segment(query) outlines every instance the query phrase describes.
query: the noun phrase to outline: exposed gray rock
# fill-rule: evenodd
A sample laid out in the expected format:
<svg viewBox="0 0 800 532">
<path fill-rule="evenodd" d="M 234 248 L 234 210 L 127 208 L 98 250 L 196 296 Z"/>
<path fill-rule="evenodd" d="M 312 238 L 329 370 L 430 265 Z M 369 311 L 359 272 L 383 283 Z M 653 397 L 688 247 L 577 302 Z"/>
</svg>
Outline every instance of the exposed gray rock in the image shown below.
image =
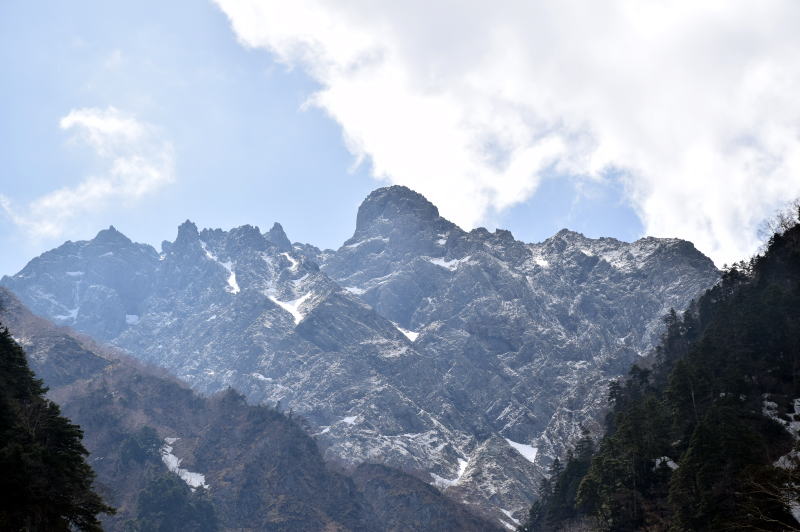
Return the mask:
<svg viewBox="0 0 800 532">
<path fill-rule="evenodd" d="M 487 532 L 500 529 L 419 479 L 383 465 L 361 465 L 348 475 L 324 461 L 316 442 L 301 427 L 297 420 L 268 407 L 247 405 L 242 395 L 230 389 L 208 398 L 198 396 L 159 369 L 148 368 L 65 327 L 54 327 L 49 321 L 31 314 L 10 292 L 0 286 L 0 321 L 23 346 L 37 377 L 44 379 L 50 399 L 58 403 L 70 420 L 80 425 L 99 493 L 118 513 L 102 518 L 104 531 L 131 530 L 131 522 L 146 520 L 140 505 L 142 494 L 156 490 L 156 497 L 167 497 L 174 506 L 177 491 L 210 504 L 222 530 L 314 531 L 319 530 L 382 532 L 405 530 L 448 530 Z M 194 512 L 183 510 L 182 518 L 191 517 Z M 204 512 L 199 518 L 208 519 L 210 514 Z"/>
<path fill-rule="evenodd" d="M 136 357 L 165 367 L 205 394 L 233 386 L 255 402 L 280 403 L 307 418 L 328 458 L 347 463 L 380 462 L 417 474 L 502 522 L 523 516 L 543 468 L 579 437 L 581 425 L 598 432 L 608 380 L 626 372 L 634 359 L 650 350 L 661 330 L 661 317 L 670 307 L 681 308 L 719 277 L 713 263 L 685 240 L 646 238 L 628 244 L 611 238 L 590 239 L 567 229 L 536 245 L 516 241 L 509 231 L 463 230 L 438 215 L 438 210 L 422 196 L 402 186 L 375 190 L 360 206 L 354 235 L 337 251 L 322 251 L 308 244 L 291 244 L 278 223 L 265 235 L 253 226 L 200 231 L 187 220 L 173 243 L 164 242 L 160 255 L 151 247 L 133 243 L 111 228 L 88 242 L 68 243 L 31 261 L 19 274 L 1 280 L 36 312 L 124 348 Z M 518 451 L 529 447 L 539 449 L 533 464 Z"/>
</svg>

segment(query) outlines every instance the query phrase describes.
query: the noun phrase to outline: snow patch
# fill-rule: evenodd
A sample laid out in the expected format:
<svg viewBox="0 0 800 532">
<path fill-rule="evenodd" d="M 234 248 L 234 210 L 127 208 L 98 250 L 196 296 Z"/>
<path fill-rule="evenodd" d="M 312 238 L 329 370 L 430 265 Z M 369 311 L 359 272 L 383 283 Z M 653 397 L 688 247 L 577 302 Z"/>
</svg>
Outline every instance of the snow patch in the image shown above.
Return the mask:
<svg viewBox="0 0 800 532">
<path fill-rule="evenodd" d="M 293 257 L 287 252 L 284 252 L 280 254 L 285 257 L 290 263 L 290 269 L 292 272 L 296 272 L 300 264 L 298 260 L 297 260 Z"/>
<path fill-rule="evenodd" d="M 86 273 L 82 271 L 68 271 L 66 272 L 65 272 L 67 276 L 76 277 L 82 276 Z"/>
<path fill-rule="evenodd" d="M 778 414 L 778 404 L 767 399 L 769 394 L 764 394 L 764 399 L 762 405 L 762 414 L 781 424 L 792 436 L 796 440 L 800 439 L 800 398 L 794 399 L 793 404 L 794 412 L 787 412 L 788 420 L 785 419 Z"/>
<path fill-rule="evenodd" d="M 351 426 L 355 424 L 358 416 L 347 416 L 340 421 L 344 423 L 351 425 Z"/>
<path fill-rule="evenodd" d="M 210 488 L 205 481 L 205 475 L 198 473 L 189 471 L 179 467 L 182 460 L 173 454 L 173 444 L 180 438 L 165 438 L 165 442 L 160 451 L 163 463 L 165 464 L 169 471 L 176 474 L 189 486 L 192 491 L 199 487 L 206 489 Z"/>
<path fill-rule="evenodd" d="M 654 470 L 658 469 L 663 463 L 672 470 L 676 470 L 679 466 L 670 457 L 666 456 L 660 457 L 655 459 Z"/>
<path fill-rule="evenodd" d="M 412 342 L 414 342 L 418 337 L 420 333 L 415 331 L 407 330 L 401 327 L 397 324 L 393 322 L 392 322 L 399 331 L 403 334 Z"/>
<path fill-rule="evenodd" d="M 304 295 L 296 299 L 284 302 L 271 295 L 268 296 L 270 300 L 291 314 L 293 317 L 295 325 L 299 324 L 302 320 L 304 316 L 300 311 L 299 308 L 313 293 L 309 292 Z"/>
<path fill-rule="evenodd" d="M 519 519 L 514 518 L 511 511 L 504 509 L 501 508 L 500 510 L 503 514 L 517 525 L 521 524 L 520 523 Z"/>
<path fill-rule="evenodd" d="M 764 398 L 762 406 L 762 413 L 766 416 L 781 424 L 790 434 L 796 440 L 800 440 L 800 397 L 793 400 L 793 412 L 787 412 L 786 416 L 790 419 L 788 420 L 783 418 L 778 415 L 778 404 L 772 401 L 767 400 L 768 394 L 764 394 Z M 791 450 L 786 454 L 778 458 L 773 464 L 776 467 L 788 470 L 794 469 L 800 461 L 800 452 L 796 448 Z M 800 522 L 800 503 L 793 506 L 791 504 L 789 508 L 793 516 Z"/>
<path fill-rule="evenodd" d="M 388 238 L 382 237 L 373 237 L 367 239 L 343 246 L 343 247 L 352 249 L 360 246 L 365 243 L 372 241 L 379 241 L 388 242 Z"/>
<path fill-rule="evenodd" d="M 458 459 L 459 467 L 458 476 L 457 480 L 460 480 L 461 478 L 464 474 L 468 465 L 469 461 L 460 458 Z"/>
<path fill-rule="evenodd" d="M 433 264 L 444 268 L 449 270 L 454 271 L 463 263 L 469 260 L 472 256 L 467 256 L 460 259 L 446 260 L 442 258 L 437 258 L 427 257 L 426 260 Z"/>
<path fill-rule="evenodd" d="M 297 279 L 291 281 L 291 282 L 294 286 L 296 288 L 301 285 L 308 279 L 309 275 L 308 272 L 301 277 Z"/>
<path fill-rule="evenodd" d="M 218 257 L 208 250 L 207 245 L 204 241 L 200 241 L 200 244 L 207 258 L 217 263 L 227 270 L 229 276 L 227 280 L 228 286 L 224 289 L 233 294 L 237 294 L 240 292 L 240 288 L 237 282 L 235 273 L 233 270 L 233 265 L 232 261 L 221 262 Z"/>
<path fill-rule="evenodd" d="M 274 379 L 267 377 L 259 373 L 255 372 L 250 374 L 252 375 L 251 376 L 261 381 L 270 382 Z"/>
<path fill-rule="evenodd" d="M 74 309 L 69 309 L 66 314 L 56 315 L 53 317 L 58 320 L 75 320 L 77 317 L 79 311 L 79 307 L 72 308 Z"/>
<path fill-rule="evenodd" d="M 347 291 L 351 293 L 356 295 L 360 295 L 364 294 L 367 290 L 357 287 L 351 287 L 347 286 L 349 287 L 344 287 Z"/>
<path fill-rule="evenodd" d="M 455 479 L 448 479 L 435 474 L 436 473 L 430 473 L 434 480 L 433 484 L 441 489 L 445 489 L 456 484 L 460 481 L 463 476 L 465 472 L 469 462 L 466 460 L 459 458 L 458 461 L 459 466 L 457 475 Z"/>
<path fill-rule="evenodd" d="M 505 438 L 509 445 L 519 452 L 522 456 L 530 462 L 535 464 L 535 459 L 537 455 L 538 449 L 532 446 L 516 442 L 513 441 L 507 438 Z"/>
<path fill-rule="evenodd" d="M 513 531 L 514 531 L 518 528 L 513 524 L 508 522 L 501 519 L 500 518 L 500 523 L 507 529 Z"/>
<path fill-rule="evenodd" d="M 457 481 L 453 480 L 447 479 L 438 475 L 434 473 L 429 473 L 433 480 L 432 484 L 441 490 L 443 490 L 453 485 Z"/>
</svg>

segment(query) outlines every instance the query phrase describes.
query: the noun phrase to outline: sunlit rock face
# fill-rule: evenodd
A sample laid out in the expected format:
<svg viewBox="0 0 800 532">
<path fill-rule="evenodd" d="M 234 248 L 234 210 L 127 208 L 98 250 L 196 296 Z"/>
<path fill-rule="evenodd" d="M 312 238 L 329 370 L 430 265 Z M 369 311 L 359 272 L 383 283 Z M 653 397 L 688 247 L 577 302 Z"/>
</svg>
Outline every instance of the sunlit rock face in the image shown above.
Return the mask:
<svg viewBox="0 0 800 532">
<path fill-rule="evenodd" d="M 584 428 L 599 430 L 608 380 L 626 372 L 633 361 L 652 347 L 662 328 L 662 316 L 671 308 L 681 309 L 719 277 L 713 263 L 685 240 L 645 238 L 629 244 L 611 238 L 591 239 L 565 229 L 536 245 L 515 240 L 510 231 L 464 230 L 439 216 L 437 208 L 416 192 L 397 186 L 374 190 L 359 207 L 354 235 L 337 250 L 321 251 L 310 244 L 291 244 L 278 223 L 266 234 L 255 227 L 200 231 L 189 221 L 180 226 L 175 242 L 164 242 L 160 253 L 150 246 L 135 244 L 110 227 L 89 242 L 69 242 L 32 260 L 19 274 L 1 281 L 36 312 L 121 347 L 140 359 L 163 366 L 205 394 L 233 386 L 254 402 L 278 403 L 307 419 L 327 458 L 351 464 L 381 462 L 409 471 L 509 525 L 522 517 L 535 492 L 540 473 L 553 457 L 562 455 Z"/>
</svg>

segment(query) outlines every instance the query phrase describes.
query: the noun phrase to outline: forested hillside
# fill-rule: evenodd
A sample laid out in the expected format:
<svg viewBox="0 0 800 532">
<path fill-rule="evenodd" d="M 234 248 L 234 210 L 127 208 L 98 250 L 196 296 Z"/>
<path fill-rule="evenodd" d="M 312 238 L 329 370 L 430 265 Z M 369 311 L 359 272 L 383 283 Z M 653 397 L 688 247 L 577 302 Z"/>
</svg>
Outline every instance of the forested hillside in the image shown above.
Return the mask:
<svg viewBox="0 0 800 532">
<path fill-rule="evenodd" d="M 82 430 L 61 415 L 59 406 L 45 398 L 46 388 L 29 368 L 24 353 L 5 328 L 0 326 L 0 472 L 0 529 L 10 531 L 23 530 L 31 532 L 40 531 L 101 530 L 97 514 L 113 512 L 94 491 L 92 486 L 94 474 L 85 459 L 88 454 L 82 443 Z"/>
<path fill-rule="evenodd" d="M 773 236 L 765 253 L 728 269 L 720 282 L 680 315 L 672 311 L 666 318 L 667 331 L 653 355 L 632 368 L 628 377 L 611 385 L 609 392 L 610 409 L 605 437 L 597 445 L 585 437 L 563 463 L 557 461 L 551 468 L 551 477 L 542 482 L 539 498 L 522 530 L 800 530 L 800 448 L 797 443 L 800 420 L 800 226 L 795 225 Z"/>
</svg>

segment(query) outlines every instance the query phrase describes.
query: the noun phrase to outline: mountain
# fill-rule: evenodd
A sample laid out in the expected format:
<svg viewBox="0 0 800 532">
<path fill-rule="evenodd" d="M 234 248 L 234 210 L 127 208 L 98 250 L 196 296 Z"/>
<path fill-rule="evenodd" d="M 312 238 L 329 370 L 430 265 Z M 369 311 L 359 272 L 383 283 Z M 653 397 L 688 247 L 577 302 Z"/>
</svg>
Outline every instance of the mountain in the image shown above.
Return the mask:
<svg viewBox="0 0 800 532">
<path fill-rule="evenodd" d="M 176 380 L 79 335 L 34 316 L 9 292 L 0 288 L 0 320 L 26 350 L 32 367 L 51 385 L 50 398 L 59 403 L 70 418 L 81 425 L 90 463 L 97 474 L 97 490 L 119 511 L 103 521 L 108 530 L 286 530 L 389 531 L 400 530 L 494 530 L 493 525 L 477 517 L 424 482 L 386 466 L 362 465 L 349 476 L 325 463 L 315 440 L 305 433 L 302 420 L 269 407 L 248 405 L 243 396 L 230 389 L 208 398 L 200 397 Z"/>
<path fill-rule="evenodd" d="M 565 230 L 538 244 L 522 243 L 505 230 L 465 232 L 439 215 L 437 208 L 416 192 L 396 186 L 375 190 L 359 207 L 354 235 L 339 249 L 322 251 L 309 244 L 291 244 L 278 223 L 265 233 L 253 226 L 199 231 L 189 220 L 180 226 L 175 242 L 164 242 L 160 250 L 130 241 L 111 226 L 89 241 L 69 242 L 32 260 L 20 273 L 0 280 L 36 313 L 118 346 L 139 359 L 166 368 L 202 393 L 212 394 L 233 386 L 254 403 L 280 404 L 307 419 L 327 458 L 351 467 L 364 462 L 380 462 L 427 480 L 509 527 L 524 516 L 543 470 L 580 436 L 580 424 L 599 432 L 606 384 L 652 347 L 663 327 L 661 316 L 671 308 L 681 309 L 719 277 L 713 263 L 685 240 L 646 238 L 630 243 L 607 238 L 593 239 Z"/>
<path fill-rule="evenodd" d="M 564 468 L 543 484 L 543 499 L 534 506 L 524 530 L 572 530 L 584 525 L 600 530 L 800 530 L 800 353 L 797 335 L 800 324 L 800 224 L 774 235 L 765 253 L 725 271 L 720 282 L 682 313 L 667 315 L 667 328 L 656 350 L 633 367 L 628 376 L 615 383 L 608 392 L 614 408 L 608 417 L 606 435 L 597 446 L 586 444 L 572 455 Z"/>
</svg>

